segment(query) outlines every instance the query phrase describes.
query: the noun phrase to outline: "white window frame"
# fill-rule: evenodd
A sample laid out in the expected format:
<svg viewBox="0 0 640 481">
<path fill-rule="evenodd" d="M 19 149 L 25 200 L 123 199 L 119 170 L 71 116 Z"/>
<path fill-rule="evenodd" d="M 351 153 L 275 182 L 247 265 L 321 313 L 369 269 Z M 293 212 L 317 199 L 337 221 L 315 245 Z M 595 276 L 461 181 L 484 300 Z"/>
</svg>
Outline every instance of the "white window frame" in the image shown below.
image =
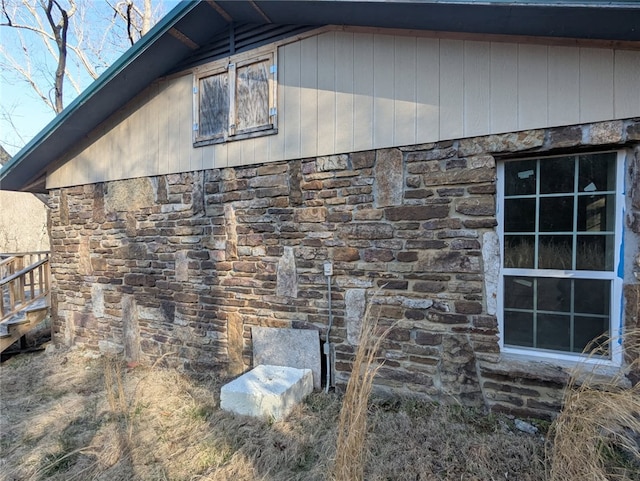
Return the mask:
<svg viewBox="0 0 640 481">
<path fill-rule="evenodd" d="M 623 327 L 622 292 L 624 259 L 622 254 L 623 242 L 623 221 L 625 200 L 624 193 L 624 181 L 625 163 L 627 152 L 623 150 L 597 152 L 571 153 L 560 155 L 527 157 L 497 162 L 497 230 L 500 246 L 500 268 L 497 297 L 497 313 L 499 332 L 499 345 L 501 353 L 541 360 L 568 362 L 583 362 L 608 366 L 620 366 L 623 360 L 622 343 Z M 504 232 L 504 202 L 505 162 L 542 159 L 572 155 L 608 153 L 606 152 L 616 152 L 616 175 L 614 239 L 614 265 L 612 271 L 575 271 L 565 270 L 504 268 L 505 251 Z M 504 276 L 543 277 L 586 279 L 605 279 L 611 281 L 610 316 L 610 327 L 611 339 L 610 343 L 611 355 L 610 359 L 576 353 L 567 353 L 536 348 L 504 346 Z"/>
<path fill-rule="evenodd" d="M 246 139 L 260 136 L 277 134 L 277 47 L 271 46 L 230 57 L 198 67 L 193 72 L 193 143 L 195 147 Z M 260 61 L 269 61 L 268 92 L 269 98 L 268 113 L 269 123 L 261 126 L 244 130 L 237 129 L 236 122 L 237 107 L 236 90 L 237 69 Z M 227 108 L 228 116 L 228 124 L 222 136 L 201 136 L 199 132 L 200 122 L 200 82 L 203 78 L 224 73 L 228 74 L 229 104 Z"/>
</svg>

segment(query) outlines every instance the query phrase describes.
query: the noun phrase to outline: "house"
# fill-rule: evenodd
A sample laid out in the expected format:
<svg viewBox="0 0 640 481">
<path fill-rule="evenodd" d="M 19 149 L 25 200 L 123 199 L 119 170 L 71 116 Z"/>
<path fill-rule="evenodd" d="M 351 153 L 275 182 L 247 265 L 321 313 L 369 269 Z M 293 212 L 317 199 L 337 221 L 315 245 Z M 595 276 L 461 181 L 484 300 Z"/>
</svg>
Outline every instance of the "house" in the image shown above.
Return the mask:
<svg viewBox="0 0 640 481">
<path fill-rule="evenodd" d="M 54 336 L 57 341 L 148 363 L 160 359 L 182 369 L 242 372 L 251 366 L 251 325 L 319 330 L 324 340 L 332 316 L 330 360 L 333 382 L 340 388 L 348 378 L 360 321 L 370 305 L 383 326 L 398 322 L 383 347 L 384 364 L 376 381 L 380 389 L 545 416 L 557 411 L 568 372 L 578 362 L 597 363 L 604 374 L 625 369 L 625 383 L 639 382 L 639 373 L 626 369 L 638 353 L 624 333 L 639 326 L 640 279 L 640 7 L 633 2 L 456 1 L 387 2 L 289 1 L 182 2 L 19 153 L 0 173 L 2 189 L 50 193 Z M 581 354 L 592 345 L 599 349 L 592 357 Z M 323 267 L 328 261 L 333 272 L 328 280 Z"/>
</svg>

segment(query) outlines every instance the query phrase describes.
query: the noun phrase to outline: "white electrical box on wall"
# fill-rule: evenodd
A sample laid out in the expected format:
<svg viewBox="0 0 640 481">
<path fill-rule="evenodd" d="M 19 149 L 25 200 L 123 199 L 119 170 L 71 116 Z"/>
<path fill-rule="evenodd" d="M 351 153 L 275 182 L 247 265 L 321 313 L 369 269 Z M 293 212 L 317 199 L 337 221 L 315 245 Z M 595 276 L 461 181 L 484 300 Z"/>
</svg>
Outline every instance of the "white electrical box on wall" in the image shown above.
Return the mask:
<svg viewBox="0 0 640 481">
<path fill-rule="evenodd" d="M 324 264 L 324 275 L 327 276 L 332 276 L 333 274 L 333 266 L 331 261 L 325 261 Z"/>
</svg>

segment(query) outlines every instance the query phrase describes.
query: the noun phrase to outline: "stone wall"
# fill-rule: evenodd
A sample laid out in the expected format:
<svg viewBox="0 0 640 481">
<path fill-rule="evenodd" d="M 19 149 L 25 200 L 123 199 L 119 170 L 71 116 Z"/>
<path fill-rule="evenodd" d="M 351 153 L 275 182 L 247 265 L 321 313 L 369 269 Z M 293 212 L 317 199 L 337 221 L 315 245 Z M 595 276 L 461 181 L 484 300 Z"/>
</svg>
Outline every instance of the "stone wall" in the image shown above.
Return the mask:
<svg viewBox="0 0 640 481">
<path fill-rule="evenodd" d="M 629 145 L 640 140 L 639 122 L 625 121 L 516 133 L 440 143 L 242 167 L 219 169 L 66 188 L 51 192 L 55 330 L 57 341 L 124 356 L 131 361 L 151 362 L 163 356 L 166 363 L 189 370 L 214 369 L 238 373 L 251 367 L 251 325 L 316 329 L 325 337 L 329 313 L 324 261 L 334 261 L 332 305 L 335 319 L 330 338 L 335 348 L 335 376 L 339 388 L 348 380 L 359 323 L 368 306 L 383 327 L 397 323 L 383 347 L 384 364 L 377 379 L 378 388 L 479 405 L 484 403 L 494 409 L 546 416 L 558 409 L 566 370 L 557 366 L 503 357 L 499 351 L 495 301 L 499 261 L 497 244 L 495 186 L 497 157 L 560 152 L 572 148 Z M 628 318 L 637 323 L 638 281 L 630 279 L 626 286 Z M 640 221 L 637 188 L 632 190 L 627 225 L 635 234 Z M 638 175 L 638 155 L 629 164 L 632 177 Z"/>
</svg>

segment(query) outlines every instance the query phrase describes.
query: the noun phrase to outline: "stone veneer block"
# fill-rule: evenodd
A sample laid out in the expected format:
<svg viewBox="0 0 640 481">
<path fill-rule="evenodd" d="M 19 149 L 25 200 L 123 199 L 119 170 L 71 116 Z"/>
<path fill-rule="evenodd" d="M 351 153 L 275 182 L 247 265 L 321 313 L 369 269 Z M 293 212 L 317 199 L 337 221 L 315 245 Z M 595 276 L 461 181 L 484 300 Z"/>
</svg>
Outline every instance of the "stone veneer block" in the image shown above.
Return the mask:
<svg viewBox="0 0 640 481">
<path fill-rule="evenodd" d="M 313 390 L 313 377 L 311 369 L 298 369 L 290 367 L 266 365 L 260 365 L 221 388 L 220 408 L 226 411 L 248 416 L 272 418 L 276 420 L 282 419 Z"/>
<path fill-rule="evenodd" d="M 319 333 L 315 330 L 275 328 L 252 326 L 253 354 L 253 365 L 270 365 L 291 367 L 301 369 L 310 369 L 313 374 L 313 386 L 316 390 L 321 388 L 321 371 Z"/>
</svg>

